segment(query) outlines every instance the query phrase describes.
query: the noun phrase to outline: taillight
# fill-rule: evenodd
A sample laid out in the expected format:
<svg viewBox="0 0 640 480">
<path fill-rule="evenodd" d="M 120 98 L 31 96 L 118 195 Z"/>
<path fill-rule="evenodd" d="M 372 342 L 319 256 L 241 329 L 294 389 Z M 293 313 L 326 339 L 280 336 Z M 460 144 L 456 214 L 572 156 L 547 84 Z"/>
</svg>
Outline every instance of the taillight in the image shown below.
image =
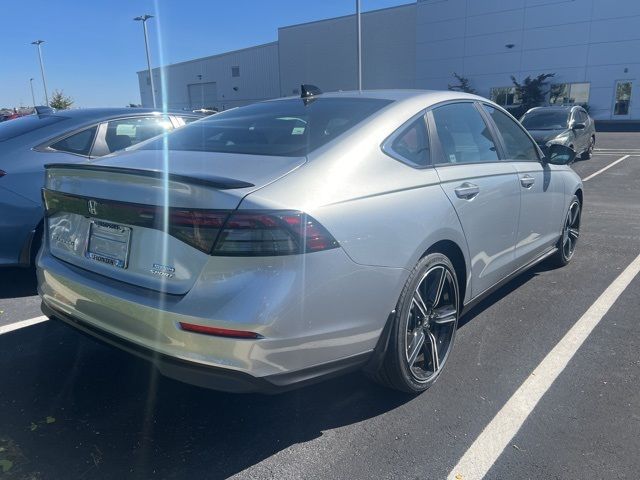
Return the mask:
<svg viewBox="0 0 640 480">
<path fill-rule="evenodd" d="M 340 245 L 327 230 L 311 216 L 299 211 L 241 211 L 194 209 L 145 205 L 106 199 L 95 199 L 49 190 L 45 188 L 43 192 L 45 215 L 49 217 L 59 212 L 65 212 L 108 221 L 119 224 L 136 226 L 163 231 L 189 245 L 205 253 L 220 256 L 270 256 L 309 253 L 335 248 Z"/>
<path fill-rule="evenodd" d="M 212 254 L 222 256 L 271 256 L 310 253 L 339 247 L 338 243 L 322 225 L 310 216 L 301 212 L 280 211 L 258 212 L 236 212 L 231 215 L 225 224 L 215 244 Z"/>
<path fill-rule="evenodd" d="M 0 170 L 0 178 L 6 175 L 6 172 L 2 170 Z"/>
<path fill-rule="evenodd" d="M 220 336 L 232 338 L 257 339 L 262 337 L 258 333 L 247 331 L 227 329 L 180 322 L 180 326 L 182 330 L 198 333 L 216 336 Z"/>
<path fill-rule="evenodd" d="M 169 233 L 180 240 L 206 253 L 210 253 L 225 221 L 228 216 L 228 212 L 222 211 L 188 210 L 170 209 L 169 218 Z"/>
</svg>

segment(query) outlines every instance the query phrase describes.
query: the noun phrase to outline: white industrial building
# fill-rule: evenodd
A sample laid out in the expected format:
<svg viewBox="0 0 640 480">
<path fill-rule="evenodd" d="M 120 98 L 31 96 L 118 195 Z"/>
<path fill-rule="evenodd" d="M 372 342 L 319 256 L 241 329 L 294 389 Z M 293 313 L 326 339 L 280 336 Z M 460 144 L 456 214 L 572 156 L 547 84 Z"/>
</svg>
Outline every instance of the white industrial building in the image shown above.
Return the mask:
<svg viewBox="0 0 640 480">
<path fill-rule="evenodd" d="M 640 102 L 636 100 L 640 82 L 640 0 L 420 0 L 406 5 L 368 12 L 362 15 L 363 88 L 404 88 L 443 89 L 458 82 L 452 77 L 453 71 L 469 79 L 478 93 L 508 106 L 518 104 L 510 77 L 518 79 L 543 73 L 553 73 L 549 103 L 588 103 L 591 115 L 600 120 L 640 120 Z M 355 89 L 357 84 L 355 15 L 279 28 L 277 42 L 167 66 L 164 70 L 167 102 L 173 108 L 215 107 L 222 109 L 280 96 L 297 95 L 300 83 L 313 83 L 325 91 Z M 143 106 L 152 105 L 147 70 L 138 73 Z M 157 100 L 163 98 L 159 67 L 154 72 Z"/>
</svg>

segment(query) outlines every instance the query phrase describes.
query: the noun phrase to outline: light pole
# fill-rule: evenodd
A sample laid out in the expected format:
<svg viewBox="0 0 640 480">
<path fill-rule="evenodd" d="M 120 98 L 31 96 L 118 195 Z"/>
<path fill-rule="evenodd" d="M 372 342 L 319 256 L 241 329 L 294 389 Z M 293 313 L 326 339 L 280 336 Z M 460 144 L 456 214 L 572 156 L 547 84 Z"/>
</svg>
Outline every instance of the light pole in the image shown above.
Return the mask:
<svg viewBox="0 0 640 480">
<path fill-rule="evenodd" d="M 31 43 L 31 44 L 37 46 L 38 52 L 41 71 L 43 83 L 44 92 L 45 94 L 46 106 L 49 106 L 48 94 L 47 91 L 45 75 L 44 69 L 41 48 L 41 44 L 45 42 L 42 40 L 37 40 Z"/>
<path fill-rule="evenodd" d="M 31 78 L 29 79 L 30 83 L 30 86 L 32 98 L 32 100 L 34 108 L 35 108 L 36 104 L 35 102 L 35 98 L 33 86 L 33 78 Z"/>
<path fill-rule="evenodd" d="M 356 0 L 356 7 L 357 29 L 357 57 L 358 79 L 358 91 L 362 90 L 362 51 L 361 53 L 362 48 L 361 41 L 362 43 L 361 34 L 361 15 L 360 0 Z"/>
<path fill-rule="evenodd" d="M 156 104 L 155 92 L 154 83 L 151 66 L 151 62 L 149 49 L 148 44 L 148 34 L 146 24 L 147 20 L 154 17 L 151 15 L 146 14 L 134 18 L 135 21 L 141 21 L 143 25 L 144 38 L 148 68 L 148 72 L 150 80 L 150 85 L 152 94 L 153 106 L 154 110 L 157 107 Z"/>
<path fill-rule="evenodd" d="M 200 84 L 201 96 L 201 109 L 204 109 L 204 86 L 202 82 L 202 77 L 204 77 L 200 74 L 197 75 Z"/>
</svg>

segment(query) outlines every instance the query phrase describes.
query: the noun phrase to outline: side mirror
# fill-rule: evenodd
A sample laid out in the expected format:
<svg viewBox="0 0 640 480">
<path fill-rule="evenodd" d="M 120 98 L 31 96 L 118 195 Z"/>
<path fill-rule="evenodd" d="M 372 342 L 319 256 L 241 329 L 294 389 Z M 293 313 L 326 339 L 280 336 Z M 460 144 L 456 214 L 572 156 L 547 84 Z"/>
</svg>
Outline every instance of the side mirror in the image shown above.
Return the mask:
<svg viewBox="0 0 640 480">
<path fill-rule="evenodd" d="M 544 160 L 548 163 L 556 165 L 566 165 L 574 161 L 576 156 L 576 152 L 571 148 L 563 145 L 557 144 L 553 144 L 548 147 Z"/>
<path fill-rule="evenodd" d="M 572 127 L 573 130 L 579 130 L 587 128 L 585 123 L 575 122 Z"/>
</svg>

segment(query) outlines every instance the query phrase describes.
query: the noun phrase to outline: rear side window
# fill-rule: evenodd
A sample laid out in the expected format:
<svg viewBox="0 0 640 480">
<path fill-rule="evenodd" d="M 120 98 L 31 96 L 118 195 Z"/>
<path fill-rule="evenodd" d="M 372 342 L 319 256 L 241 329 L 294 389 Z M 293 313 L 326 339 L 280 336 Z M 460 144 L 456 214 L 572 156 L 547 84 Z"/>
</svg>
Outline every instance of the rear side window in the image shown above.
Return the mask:
<svg viewBox="0 0 640 480">
<path fill-rule="evenodd" d="M 441 162 L 447 164 L 462 164 L 492 162 L 499 161 L 497 150 L 491 133 L 480 113 L 472 103 L 457 103 L 442 106 L 432 110 L 433 117 L 444 156 Z"/>
<path fill-rule="evenodd" d="M 483 105 L 483 107 L 493 120 L 501 134 L 503 139 L 507 156 L 508 160 L 539 161 L 538 151 L 534 143 L 517 123 L 499 110 L 487 105 Z"/>
<path fill-rule="evenodd" d="M 0 123 L 0 141 L 5 141 L 36 130 L 69 119 L 65 117 L 45 115 L 30 115 Z"/>
<path fill-rule="evenodd" d="M 398 134 L 394 136 L 389 144 L 385 143 L 383 150 L 391 156 L 412 166 L 421 167 L 430 165 L 430 158 L 429 141 L 424 116 L 421 115 L 419 118 L 400 130 Z"/>
<path fill-rule="evenodd" d="M 49 148 L 59 151 L 88 156 L 91 150 L 97 129 L 97 126 L 92 127 L 65 138 L 49 146 Z"/>
<path fill-rule="evenodd" d="M 109 152 L 115 152 L 126 148 L 171 130 L 173 127 L 169 119 L 164 117 L 153 116 L 155 117 L 141 117 L 108 121 L 105 139 Z"/>
<path fill-rule="evenodd" d="M 177 130 L 167 137 L 169 149 L 176 150 L 233 153 L 279 156 L 303 156 L 336 138 L 391 102 L 387 100 L 366 98 L 324 98 L 320 97 L 310 100 L 290 99 L 259 103 L 222 112 Z M 146 149 L 163 149 L 163 141 L 153 141 L 141 148 Z"/>
</svg>

